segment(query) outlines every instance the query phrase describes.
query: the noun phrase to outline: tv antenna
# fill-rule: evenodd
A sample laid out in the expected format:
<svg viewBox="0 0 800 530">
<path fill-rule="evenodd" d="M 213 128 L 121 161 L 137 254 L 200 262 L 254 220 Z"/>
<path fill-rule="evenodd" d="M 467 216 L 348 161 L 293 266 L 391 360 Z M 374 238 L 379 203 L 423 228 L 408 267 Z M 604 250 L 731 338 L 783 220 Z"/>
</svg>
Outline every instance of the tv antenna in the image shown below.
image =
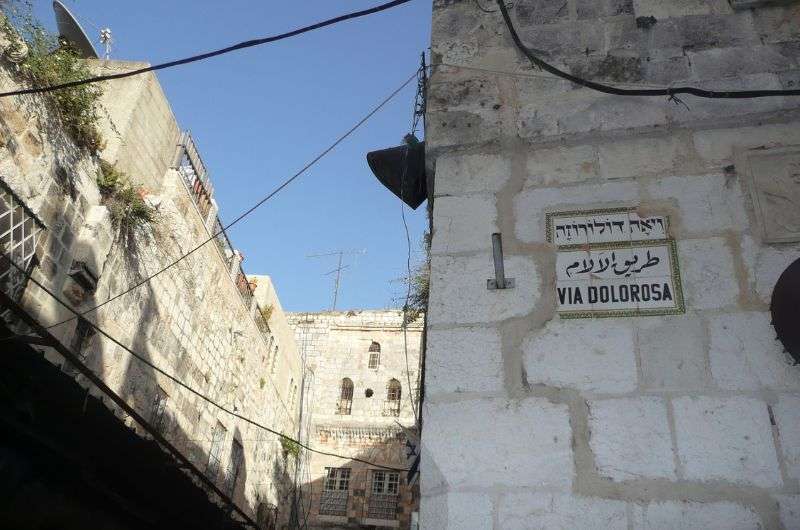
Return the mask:
<svg viewBox="0 0 800 530">
<path fill-rule="evenodd" d="M 112 33 L 110 28 L 107 27 L 100 30 L 100 34 L 99 41 L 103 44 L 105 49 L 104 56 L 106 60 L 110 59 L 111 52 L 111 48 L 113 43 Z"/>
<path fill-rule="evenodd" d="M 336 268 L 324 274 L 329 275 L 336 273 L 334 285 L 333 301 L 332 304 L 331 311 L 335 311 L 337 303 L 341 280 L 341 274 L 343 270 L 349 268 L 349 265 L 343 265 L 343 257 L 347 255 L 361 255 L 366 254 L 366 249 L 359 250 L 339 250 L 331 252 L 318 254 L 307 255 L 306 258 L 320 258 L 332 256 L 338 256 L 338 263 Z"/>
</svg>

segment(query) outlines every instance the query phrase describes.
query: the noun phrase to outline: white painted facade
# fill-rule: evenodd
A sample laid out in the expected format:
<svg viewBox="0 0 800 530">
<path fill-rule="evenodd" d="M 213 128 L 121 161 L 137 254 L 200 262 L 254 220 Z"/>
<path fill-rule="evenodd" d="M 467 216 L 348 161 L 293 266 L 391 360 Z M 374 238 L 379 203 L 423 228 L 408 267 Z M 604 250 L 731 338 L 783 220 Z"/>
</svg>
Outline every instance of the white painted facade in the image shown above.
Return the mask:
<svg viewBox="0 0 800 530">
<path fill-rule="evenodd" d="M 545 529 L 800 528 L 800 370 L 783 350 L 770 323 L 769 301 L 778 276 L 800 256 L 800 188 L 793 188 L 800 161 L 800 98 L 781 97 L 750 100 L 707 100 L 682 96 L 688 107 L 661 99 L 602 95 L 533 69 L 514 46 L 498 12 L 494 2 L 434 1 L 431 74 L 426 122 L 426 162 L 435 171 L 431 293 L 425 361 L 421 529 Z M 795 87 L 800 71 L 798 3 L 735 12 L 725 0 L 658 1 L 654 0 L 521 0 L 510 11 L 522 39 L 552 64 L 593 80 L 615 84 L 680 85 L 733 89 Z M 642 218 L 669 218 L 668 239 L 674 243 L 684 311 L 640 317 L 635 311 L 600 318 L 589 309 L 584 319 L 561 316 L 557 291 L 560 250 L 548 236 L 547 214 L 628 208 Z M 514 289 L 487 291 L 487 279 L 494 277 L 491 233 L 502 233 L 506 276 L 516 280 Z M 775 201 L 764 208 L 763 198 L 771 193 Z"/>
</svg>

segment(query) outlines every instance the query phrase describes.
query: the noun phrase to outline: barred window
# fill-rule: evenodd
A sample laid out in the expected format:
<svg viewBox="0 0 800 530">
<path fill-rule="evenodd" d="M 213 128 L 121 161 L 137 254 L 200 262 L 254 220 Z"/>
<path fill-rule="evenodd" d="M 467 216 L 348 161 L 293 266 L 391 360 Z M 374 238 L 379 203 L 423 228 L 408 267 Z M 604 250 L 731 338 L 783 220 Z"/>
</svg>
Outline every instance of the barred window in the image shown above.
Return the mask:
<svg viewBox="0 0 800 530">
<path fill-rule="evenodd" d="M 376 519 L 392 520 L 396 518 L 398 501 L 399 483 L 399 473 L 379 470 L 374 470 L 372 473 L 372 482 L 371 493 L 368 500 L 368 517 Z"/>
<path fill-rule="evenodd" d="M 343 415 L 347 415 L 351 414 L 354 388 L 353 382 L 348 378 L 344 378 L 341 383 L 340 394 L 340 398 L 337 407 L 336 414 Z"/>
<path fill-rule="evenodd" d="M 216 479 L 219 473 L 221 465 L 222 452 L 227 431 L 223 425 L 218 421 L 212 434 L 211 446 L 209 451 L 208 460 L 206 468 L 206 473 L 212 480 Z"/>
<path fill-rule="evenodd" d="M 323 486 L 323 490 L 320 497 L 320 504 L 319 513 L 324 515 L 347 516 L 347 509 L 349 497 L 349 485 L 351 470 L 350 468 L 326 468 L 326 475 Z"/>
<path fill-rule="evenodd" d="M 232 450 L 227 472 L 226 473 L 226 487 L 227 491 L 231 496 L 234 493 L 238 476 L 239 476 L 243 460 L 243 448 L 239 440 L 233 439 Z"/>
<path fill-rule="evenodd" d="M 387 400 L 391 401 L 395 401 L 399 402 L 401 398 L 401 385 L 399 381 L 395 379 L 391 379 L 387 386 Z"/>
<path fill-rule="evenodd" d="M 369 369 L 376 369 L 379 367 L 380 363 L 380 353 L 370 353 L 369 358 L 369 363 L 368 365 Z"/>
<path fill-rule="evenodd" d="M 0 284 L 7 284 L 6 291 L 10 292 L 22 285 L 23 274 L 7 260 L 10 259 L 21 268 L 27 271 L 33 262 L 38 237 L 43 227 L 30 210 L 0 181 Z"/>
<path fill-rule="evenodd" d="M 169 427 L 169 419 L 167 409 L 166 411 L 168 397 L 166 393 L 159 387 L 154 398 L 151 419 L 152 426 L 160 433 L 165 434 Z"/>
</svg>

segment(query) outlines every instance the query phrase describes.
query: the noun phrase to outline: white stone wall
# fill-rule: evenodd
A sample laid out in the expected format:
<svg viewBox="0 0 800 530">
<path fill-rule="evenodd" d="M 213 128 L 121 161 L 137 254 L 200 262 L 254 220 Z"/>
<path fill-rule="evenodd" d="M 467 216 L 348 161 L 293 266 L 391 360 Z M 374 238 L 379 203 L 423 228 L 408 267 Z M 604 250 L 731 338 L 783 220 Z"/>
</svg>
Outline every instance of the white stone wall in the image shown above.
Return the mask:
<svg viewBox="0 0 800 530">
<path fill-rule="evenodd" d="M 800 144 L 800 98 L 727 101 L 681 97 L 688 107 L 659 98 L 628 98 L 599 94 L 531 69 L 523 55 L 514 48 L 498 12 L 484 13 L 474 2 L 434 1 L 432 61 L 478 69 L 434 66 L 429 87 L 426 144 L 428 165 L 435 168 L 431 286 L 424 409 L 421 524 L 424 529 L 753 528 L 800 528 L 799 436 L 800 370 L 783 351 L 770 324 L 769 300 L 779 273 L 800 256 L 800 243 L 765 243 L 752 200 L 748 155 Z M 723 88 L 789 88 L 800 73 L 798 7 L 764 7 L 735 13 L 724 0 L 679 2 L 639 0 L 523 0 L 510 9 L 522 39 L 553 64 L 594 80 L 666 86 L 671 84 Z M 546 212 L 629 206 L 649 215 L 669 215 L 687 304 L 685 315 L 567 320 L 556 315 L 555 248 L 545 239 Z M 502 232 L 507 276 L 516 279 L 515 289 L 487 291 L 486 280 L 493 277 L 491 233 Z M 488 10 L 496 9 L 495 2 L 480 2 Z"/>
<path fill-rule="evenodd" d="M 0 177 L 44 223 L 37 251 L 39 263 L 32 276 L 82 312 L 102 303 L 187 253 L 210 236 L 179 172 L 169 168 L 177 149 L 177 125 L 155 75 L 149 74 L 105 85 L 102 115 L 111 119 L 100 124 L 108 143 L 102 157 L 127 173 L 133 183 L 145 189 L 147 200 L 158 209 L 158 222 L 132 245 L 123 244 L 114 230 L 96 184 L 98 161 L 75 147 L 63 134 L 40 96 L 0 100 Z M 91 313 L 86 317 L 155 365 L 225 407 L 293 437 L 298 431 L 299 400 L 290 400 L 289 380 L 301 381 L 300 359 L 281 309 L 274 313 L 272 327 L 281 330 L 282 354 L 275 371 L 266 363 L 270 335 L 258 327 L 254 304 L 244 299 L 237 289 L 224 258 L 213 241 L 149 282 Z M 77 341 L 75 319 L 50 330 L 68 347 L 73 348 L 106 383 L 149 421 L 154 421 L 157 397 L 165 398 L 165 415 L 161 423 L 162 433 L 202 471 L 206 471 L 213 433 L 219 422 L 227 430 L 220 453 L 222 472 L 210 478 L 223 490 L 234 439 L 243 445 L 244 459 L 233 497 L 237 505 L 254 518 L 260 502 L 281 506 L 281 517 L 288 518 L 288 495 L 293 484 L 292 461 L 287 461 L 277 437 L 223 412 L 131 356 L 128 352 L 99 334 Z M 66 320 L 74 315 L 34 285 L 28 285 L 21 303 L 45 326 Z M 84 292 L 69 278 L 69 271 L 75 261 L 83 261 L 99 279 L 94 292 Z M 0 70 L 0 85 L 4 91 L 19 88 L 19 80 L 5 67 Z M 98 67 L 108 72 L 136 67 L 139 63 L 103 62 Z M 276 293 L 265 285 L 264 297 L 279 306 Z M 65 363 L 57 353 L 47 350 L 46 355 L 56 364 Z M 98 392 L 89 381 L 76 377 L 92 393 Z M 138 428 L 121 410 L 114 410 L 134 428 Z M 74 376 L 78 373 L 66 364 L 63 369 Z"/>
<path fill-rule="evenodd" d="M 314 376 L 310 413 L 310 444 L 333 454 L 357 458 L 375 464 L 401 469 L 407 468 L 404 434 L 400 426 L 413 429 L 415 425 L 414 407 L 419 407 L 418 383 L 422 329 L 421 319 L 409 324 L 404 334 L 402 326 L 403 313 L 397 310 L 366 310 L 358 311 L 289 314 L 288 319 L 294 330 L 296 343 L 305 356 Z M 310 507 L 311 527 L 315 528 L 334 523 L 353 528 L 361 528 L 360 524 L 377 524 L 366 517 L 371 488 L 371 473 L 378 467 L 362 462 L 314 453 L 310 457 L 308 474 L 304 481 Z M 319 514 L 320 496 L 327 467 L 347 467 L 351 469 L 350 498 L 348 505 L 349 520 Z M 386 523 L 408 529 L 411 511 L 418 506 L 405 482 L 406 477 L 402 472 L 399 501 L 403 507 L 395 520 Z M 400 416 L 386 415 L 387 383 L 395 378 L 401 385 Z M 346 415 L 337 413 L 342 381 L 345 377 L 352 380 L 354 388 L 351 413 Z M 380 362 L 377 368 L 369 368 L 370 345 L 374 342 L 380 343 Z M 367 397 L 367 390 L 372 390 L 372 397 Z"/>
</svg>

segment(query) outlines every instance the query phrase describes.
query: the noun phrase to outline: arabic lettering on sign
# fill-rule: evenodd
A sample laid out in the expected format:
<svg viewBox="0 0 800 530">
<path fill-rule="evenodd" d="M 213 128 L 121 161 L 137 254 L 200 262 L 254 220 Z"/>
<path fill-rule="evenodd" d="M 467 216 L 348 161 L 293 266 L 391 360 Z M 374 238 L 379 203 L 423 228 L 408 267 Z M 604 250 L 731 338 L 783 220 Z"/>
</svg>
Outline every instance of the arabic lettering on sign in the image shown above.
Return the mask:
<svg viewBox="0 0 800 530">
<path fill-rule="evenodd" d="M 675 269 L 673 262 L 673 241 L 663 241 L 650 245 L 638 243 L 636 247 L 620 248 L 594 248 L 590 250 L 560 251 L 557 256 L 557 281 L 556 288 L 559 313 L 577 312 L 629 311 L 635 314 L 641 310 L 675 310 L 682 306 L 681 294 L 676 290 Z"/>
<path fill-rule="evenodd" d="M 558 246 L 633 241 L 656 240 L 667 239 L 668 229 L 667 217 L 662 216 L 640 217 L 634 212 L 614 212 L 602 214 L 586 215 L 549 214 L 550 241 Z"/>
<path fill-rule="evenodd" d="M 670 274 L 669 259 L 669 249 L 664 245 L 629 248 L 620 248 L 601 250 L 596 249 L 585 251 L 563 251 L 558 253 L 557 260 L 557 275 L 559 280 L 580 280 L 594 278 L 610 279 L 648 276 L 662 276 Z"/>
</svg>

